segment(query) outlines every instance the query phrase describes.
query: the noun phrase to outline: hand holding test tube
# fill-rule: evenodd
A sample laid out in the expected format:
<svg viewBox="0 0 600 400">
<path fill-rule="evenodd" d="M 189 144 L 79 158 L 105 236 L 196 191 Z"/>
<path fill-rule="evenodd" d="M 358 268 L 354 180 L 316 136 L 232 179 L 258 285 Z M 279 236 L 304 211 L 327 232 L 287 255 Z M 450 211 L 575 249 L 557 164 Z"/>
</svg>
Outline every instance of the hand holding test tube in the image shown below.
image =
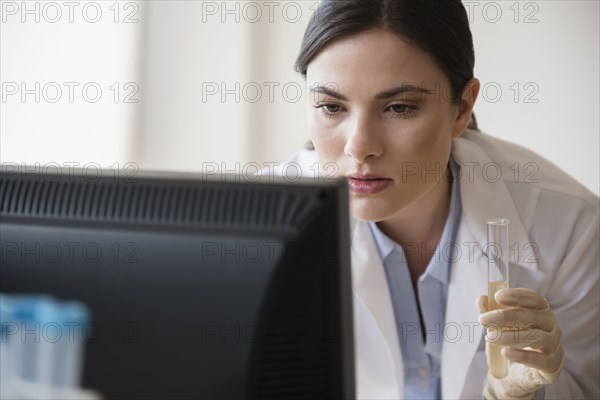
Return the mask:
<svg viewBox="0 0 600 400">
<path fill-rule="evenodd" d="M 477 301 L 480 312 L 480 323 L 488 329 L 486 340 L 486 351 L 488 363 L 488 380 L 483 394 L 486 399 L 510 398 L 515 399 L 532 399 L 538 389 L 557 380 L 562 370 L 564 354 L 561 338 L 562 334 L 547 300 L 535 291 L 523 288 L 509 288 L 508 220 L 503 218 L 488 219 L 488 241 L 487 245 L 488 271 L 488 296 L 480 296 Z"/>
</svg>

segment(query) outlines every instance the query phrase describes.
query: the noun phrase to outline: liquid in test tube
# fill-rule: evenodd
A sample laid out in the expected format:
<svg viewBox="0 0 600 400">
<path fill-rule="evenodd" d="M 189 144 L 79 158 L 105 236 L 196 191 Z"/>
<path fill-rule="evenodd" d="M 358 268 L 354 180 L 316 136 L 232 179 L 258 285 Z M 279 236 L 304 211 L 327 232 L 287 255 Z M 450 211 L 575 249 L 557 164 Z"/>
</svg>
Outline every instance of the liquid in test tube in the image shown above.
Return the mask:
<svg viewBox="0 0 600 400">
<path fill-rule="evenodd" d="M 510 221 L 505 218 L 495 218 L 487 220 L 488 236 L 487 250 L 488 256 L 488 311 L 505 308 L 495 301 L 495 293 L 500 290 L 509 287 L 509 264 L 508 241 L 508 225 Z M 502 356 L 501 351 L 502 347 L 493 343 L 488 343 L 488 365 L 489 371 L 494 378 L 498 379 L 502 379 L 506 377 L 508 373 L 508 361 Z"/>
</svg>

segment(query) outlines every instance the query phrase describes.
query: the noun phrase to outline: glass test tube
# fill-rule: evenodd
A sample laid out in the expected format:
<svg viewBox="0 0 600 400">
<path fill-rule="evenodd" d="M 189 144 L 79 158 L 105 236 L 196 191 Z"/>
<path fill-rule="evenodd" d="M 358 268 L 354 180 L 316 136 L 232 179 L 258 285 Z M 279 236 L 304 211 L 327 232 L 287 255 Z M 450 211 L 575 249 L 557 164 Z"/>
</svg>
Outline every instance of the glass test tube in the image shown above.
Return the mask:
<svg viewBox="0 0 600 400">
<path fill-rule="evenodd" d="M 504 307 L 497 303 L 494 296 L 497 291 L 509 287 L 509 261 L 508 238 L 508 225 L 510 221 L 505 218 L 496 218 L 487 220 L 488 236 L 487 250 L 488 258 L 488 311 L 499 309 Z M 506 377 L 508 373 L 508 361 L 501 354 L 502 347 L 493 343 L 488 343 L 488 365 L 489 371 L 494 378 L 498 379 L 502 379 Z"/>
</svg>

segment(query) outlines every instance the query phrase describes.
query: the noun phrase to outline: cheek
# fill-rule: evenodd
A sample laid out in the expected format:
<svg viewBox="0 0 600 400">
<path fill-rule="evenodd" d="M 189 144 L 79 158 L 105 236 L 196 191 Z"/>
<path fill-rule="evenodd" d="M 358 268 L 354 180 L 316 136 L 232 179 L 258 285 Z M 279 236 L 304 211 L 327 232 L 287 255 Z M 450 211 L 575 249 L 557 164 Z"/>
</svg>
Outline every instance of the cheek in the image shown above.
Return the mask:
<svg viewBox="0 0 600 400">
<path fill-rule="evenodd" d="M 409 160 L 426 162 L 443 158 L 450 149 L 451 145 L 451 130 L 444 118 L 427 118 L 414 125 L 402 135 L 402 143 L 398 143 L 397 146 L 401 147 L 402 154 L 406 155 Z"/>
<path fill-rule="evenodd" d="M 323 122 L 321 119 L 310 114 L 307 125 L 309 136 L 314 146 L 322 160 L 331 161 L 337 158 L 343 153 L 344 143 L 344 135 L 338 133 L 338 129 L 331 125 Z"/>
</svg>

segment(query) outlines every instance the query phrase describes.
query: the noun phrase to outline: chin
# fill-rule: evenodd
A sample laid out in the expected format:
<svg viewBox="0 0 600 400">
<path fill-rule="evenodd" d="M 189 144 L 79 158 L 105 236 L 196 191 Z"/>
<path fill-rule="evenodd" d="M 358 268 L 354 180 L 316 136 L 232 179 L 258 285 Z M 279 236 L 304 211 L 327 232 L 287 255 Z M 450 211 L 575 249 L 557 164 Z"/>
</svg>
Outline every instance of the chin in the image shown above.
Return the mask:
<svg viewBox="0 0 600 400">
<path fill-rule="evenodd" d="M 369 204 L 370 202 L 363 199 L 351 199 L 350 204 L 350 214 L 355 218 L 359 220 L 370 222 L 378 222 L 386 219 L 389 217 L 389 213 L 384 212 L 376 207 L 372 204 Z"/>
</svg>

